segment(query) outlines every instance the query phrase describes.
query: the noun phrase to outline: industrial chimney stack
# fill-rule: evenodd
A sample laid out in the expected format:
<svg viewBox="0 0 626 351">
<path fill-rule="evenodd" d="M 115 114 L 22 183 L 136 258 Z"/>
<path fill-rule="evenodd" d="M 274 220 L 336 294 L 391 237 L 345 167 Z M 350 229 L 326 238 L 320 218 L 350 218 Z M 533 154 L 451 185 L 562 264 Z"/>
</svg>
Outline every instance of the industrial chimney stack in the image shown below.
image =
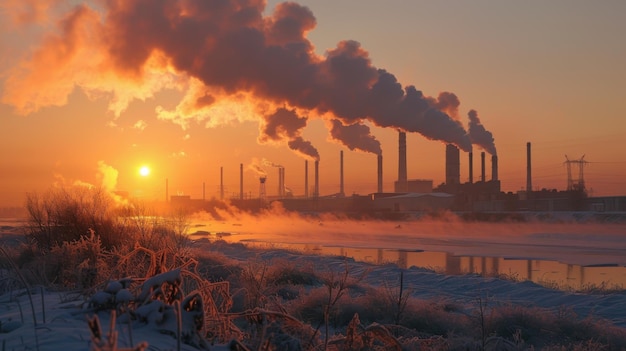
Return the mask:
<svg viewBox="0 0 626 351">
<path fill-rule="evenodd" d="M 406 132 L 399 131 L 399 149 L 398 172 L 398 178 L 395 189 L 395 192 L 404 192 L 408 191 L 407 174 L 407 155 L 406 136 Z"/>
<path fill-rule="evenodd" d="M 526 191 L 529 195 L 532 191 L 532 184 L 531 163 L 531 143 L 527 141 L 527 178 Z"/>
<path fill-rule="evenodd" d="M 343 157 L 343 150 L 340 150 L 340 189 L 339 194 L 341 197 L 345 196 L 344 189 L 344 176 Z"/>
<path fill-rule="evenodd" d="M 481 181 L 484 182 L 485 182 L 486 178 L 485 173 L 485 152 L 481 152 Z"/>
<path fill-rule="evenodd" d="M 304 197 L 307 198 L 309 197 L 308 178 L 308 160 L 305 160 L 304 175 L 304 186 L 305 188 L 304 193 Z"/>
<path fill-rule="evenodd" d="M 281 183 L 282 177 L 282 171 L 281 167 L 278 167 L 277 169 L 278 173 L 277 182 L 278 180 L 277 189 L 277 195 L 278 197 L 282 197 L 281 187 L 282 187 Z"/>
<path fill-rule="evenodd" d="M 460 184 L 460 155 L 459 150 L 457 146 L 450 144 L 446 144 L 446 185 Z"/>
<path fill-rule="evenodd" d="M 377 157 L 377 192 L 382 194 L 383 190 L 383 158 L 381 153 Z"/>
<path fill-rule="evenodd" d="M 319 162 L 320 161 L 316 160 L 314 166 L 314 196 L 315 198 L 319 197 Z"/>
<path fill-rule="evenodd" d="M 473 152 L 469 152 L 469 161 L 468 159 L 469 167 L 469 182 L 470 184 L 473 183 Z"/>
<path fill-rule="evenodd" d="M 491 159 L 492 165 L 492 176 L 491 180 L 493 181 L 497 181 L 498 179 L 498 159 L 497 155 L 492 155 Z"/>
</svg>

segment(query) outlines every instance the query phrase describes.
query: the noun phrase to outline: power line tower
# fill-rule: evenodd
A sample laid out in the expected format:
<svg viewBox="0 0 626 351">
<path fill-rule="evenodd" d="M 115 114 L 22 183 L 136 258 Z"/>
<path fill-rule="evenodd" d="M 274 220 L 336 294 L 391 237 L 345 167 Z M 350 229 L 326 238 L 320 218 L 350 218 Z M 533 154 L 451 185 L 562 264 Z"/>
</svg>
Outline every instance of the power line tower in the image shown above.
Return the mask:
<svg viewBox="0 0 626 351">
<path fill-rule="evenodd" d="M 584 154 L 580 159 L 576 160 L 570 160 L 566 154 L 565 156 L 566 160 L 565 163 L 567 167 L 568 181 L 567 191 L 578 191 L 585 192 L 586 190 L 584 178 L 584 167 L 587 162 L 584 158 Z M 578 178 L 573 178 L 572 173 L 572 165 L 579 167 L 578 168 Z"/>
</svg>

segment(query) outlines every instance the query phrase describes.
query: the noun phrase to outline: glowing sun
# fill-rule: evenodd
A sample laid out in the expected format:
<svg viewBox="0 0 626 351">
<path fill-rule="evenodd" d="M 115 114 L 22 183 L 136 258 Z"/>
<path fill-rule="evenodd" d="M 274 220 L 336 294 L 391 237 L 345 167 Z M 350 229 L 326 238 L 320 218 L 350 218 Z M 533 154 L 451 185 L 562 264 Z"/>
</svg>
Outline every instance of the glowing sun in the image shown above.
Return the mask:
<svg viewBox="0 0 626 351">
<path fill-rule="evenodd" d="M 146 166 L 142 166 L 139 170 L 139 174 L 143 177 L 147 177 L 150 173 L 150 168 Z"/>
</svg>

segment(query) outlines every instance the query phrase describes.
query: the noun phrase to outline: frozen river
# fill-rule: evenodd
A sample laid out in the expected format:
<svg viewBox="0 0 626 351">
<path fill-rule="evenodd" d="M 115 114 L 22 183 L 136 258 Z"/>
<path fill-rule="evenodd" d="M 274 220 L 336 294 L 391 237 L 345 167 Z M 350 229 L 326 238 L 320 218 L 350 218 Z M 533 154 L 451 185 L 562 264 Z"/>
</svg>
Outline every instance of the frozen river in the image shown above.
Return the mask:
<svg viewBox="0 0 626 351">
<path fill-rule="evenodd" d="M 606 223 L 546 223 L 542 222 L 508 223 L 463 222 L 455 220 L 422 220 L 395 222 L 387 221 L 359 221 L 329 217 L 309 219 L 294 215 L 256 217 L 240 216 L 226 221 L 195 219 L 191 233 L 198 232 L 194 237 L 220 237 L 229 242 L 240 242 L 259 247 L 287 248 L 305 252 L 351 257 L 358 260 L 376 263 L 393 262 L 404 268 L 413 266 L 430 268 L 441 273 L 454 274 L 476 273 L 486 275 L 504 274 L 520 280 L 531 280 L 538 283 L 564 288 L 581 289 L 592 287 L 619 288 L 626 286 L 626 225 Z"/>
</svg>

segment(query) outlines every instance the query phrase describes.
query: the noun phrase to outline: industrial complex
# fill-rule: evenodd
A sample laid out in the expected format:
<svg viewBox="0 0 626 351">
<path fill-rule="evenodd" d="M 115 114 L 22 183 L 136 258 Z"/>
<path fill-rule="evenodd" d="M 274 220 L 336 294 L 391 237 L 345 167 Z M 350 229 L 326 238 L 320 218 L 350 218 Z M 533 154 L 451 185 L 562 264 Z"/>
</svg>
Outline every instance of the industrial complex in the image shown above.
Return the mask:
<svg viewBox="0 0 626 351">
<path fill-rule="evenodd" d="M 274 205 L 277 201 L 287 210 L 303 212 L 329 212 L 366 215 L 390 218 L 398 218 L 407 213 L 433 213 L 448 211 L 479 214 L 488 213 L 548 212 L 567 211 L 588 211 L 608 213 L 626 211 L 626 196 L 600 197 L 589 197 L 584 182 L 582 160 L 567 161 L 568 171 L 568 187 L 564 190 L 533 190 L 532 183 L 531 142 L 527 143 L 526 189 L 515 193 L 501 191 L 500 181 L 498 177 L 498 155 L 490 155 L 490 175 L 487 177 L 487 156 L 484 151 L 480 153 L 480 173 L 474 177 L 474 156 L 472 152 L 467 153 L 468 161 L 468 182 L 461 183 L 460 149 L 452 144 L 445 145 L 445 183 L 434 187 L 431 179 L 409 179 L 407 175 L 407 158 L 406 133 L 401 131 L 398 134 L 398 172 L 393 191 L 383 191 L 383 156 L 377 155 L 377 192 L 368 194 L 345 196 L 344 188 L 343 151 L 340 151 L 339 174 L 340 183 L 339 191 L 330 195 L 321 195 L 319 184 L 319 161 L 313 161 L 313 185 L 309 186 L 309 160 L 304 160 L 304 195 L 295 195 L 285 187 L 285 171 L 283 166 L 278 167 L 278 191 L 276 196 L 268 196 L 265 189 L 266 175 L 259 175 L 259 190 L 258 197 L 243 196 L 243 164 L 240 165 L 240 190 L 238 195 L 228 199 L 224 199 L 223 177 L 221 177 L 221 200 L 227 200 L 233 205 L 243 210 L 257 211 Z M 201 209 L 211 205 L 203 199 L 198 200 L 182 195 L 168 196 L 166 188 L 166 200 L 173 205 Z M 578 177 L 572 177 L 571 166 L 578 166 Z"/>
</svg>

